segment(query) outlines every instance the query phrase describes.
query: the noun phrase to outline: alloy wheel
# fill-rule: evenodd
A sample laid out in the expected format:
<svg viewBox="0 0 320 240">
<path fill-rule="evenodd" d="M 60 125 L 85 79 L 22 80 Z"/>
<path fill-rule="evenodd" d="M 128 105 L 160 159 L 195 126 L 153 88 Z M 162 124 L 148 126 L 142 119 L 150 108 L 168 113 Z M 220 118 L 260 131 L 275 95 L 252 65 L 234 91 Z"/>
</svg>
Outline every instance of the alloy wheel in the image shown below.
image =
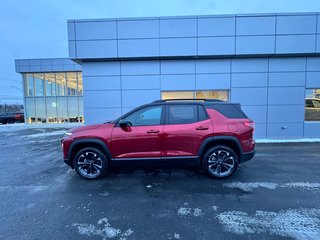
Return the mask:
<svg viewBox="0 0 320 240">
<path fill-rule="evenodd" d="M 234 170 L 235 166 L 235 160 L 232 154 L 226 150 L 217 149 L 217 150 L 213 152 L 210 156 L 208 160 L 208 171 L 213 175 L 217 177 L 225 177 L 231 175 Z"/>
<path fill-rule="evenodd" d="M 103 166 L 102 160 L 100 155 L 94 152 L 90 151 L 85 151 L 87 152 L 84 152 L 78 157 L 77 162 L 77 167 L 80 174 L 87 178 L 94 178 L 98 177 L 101 173 Z"/>
</svg>

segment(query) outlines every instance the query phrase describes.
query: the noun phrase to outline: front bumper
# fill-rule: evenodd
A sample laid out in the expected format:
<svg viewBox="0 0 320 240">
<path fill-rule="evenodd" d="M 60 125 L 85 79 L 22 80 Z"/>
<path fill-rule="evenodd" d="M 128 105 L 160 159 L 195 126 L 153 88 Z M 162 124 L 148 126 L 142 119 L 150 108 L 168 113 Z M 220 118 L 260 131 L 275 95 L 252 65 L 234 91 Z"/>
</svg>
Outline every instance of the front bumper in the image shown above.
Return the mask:
<svg viewBox="0 0 320 240">
<path fill-rule="evenodd" d="M 244 153 L 241 154 L 240 163 L 243 163 L 252 159 L 254 156 L 256 152 L 254 149 L 253 151 Z"/>
</svg>

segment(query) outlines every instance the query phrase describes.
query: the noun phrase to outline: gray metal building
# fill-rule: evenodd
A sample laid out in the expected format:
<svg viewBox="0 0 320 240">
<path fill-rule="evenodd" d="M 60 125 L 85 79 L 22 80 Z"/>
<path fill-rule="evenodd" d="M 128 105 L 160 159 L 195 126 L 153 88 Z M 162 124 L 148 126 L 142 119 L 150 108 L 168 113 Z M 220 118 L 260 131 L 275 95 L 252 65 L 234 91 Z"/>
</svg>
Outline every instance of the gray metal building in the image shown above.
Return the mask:
<svg viewBox="0 0 320 240">
<path fill-rule="evenodd" d="M 256 123 L 255 138 L 299 138 L 320 137 L 320 18 L 318 13 L 301 13 L 297 14 L 262 14 L 145 18 L 78 20 L 68 20 L 69 58 L 82 65 L 84 117 L 85 122 L 89 124 L 115 118 L 141 104 L 162 98 L 217 98 L 241 103 L 244 110 Z M 21 70 L 21 61 L 17 60 L 17 71 L 23 73 L 37 73 L 30 65 L 29 69 Z"/>
</svg>

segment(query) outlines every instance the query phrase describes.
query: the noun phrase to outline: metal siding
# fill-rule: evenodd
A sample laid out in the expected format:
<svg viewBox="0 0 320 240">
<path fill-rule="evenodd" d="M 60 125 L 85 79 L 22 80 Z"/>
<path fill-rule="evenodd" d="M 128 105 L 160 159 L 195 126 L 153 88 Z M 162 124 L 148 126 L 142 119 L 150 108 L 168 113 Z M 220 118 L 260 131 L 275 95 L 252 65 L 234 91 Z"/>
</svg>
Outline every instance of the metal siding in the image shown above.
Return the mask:
<svg viewBox="0 0 320 240">
<path fill-rule="evenodd" d="M 193 37 L 197 36 L 197 18 L 187 18 L 185 19 L 160 19 L 160 38 L 171 37 Z"/>
<path fill-rule="evenodd" d="M 161 74 L 194 74 L 195 72 L 195 61 L 193 60 L 164 60 L 162 61 L 161 62 Z"/>
<path fill-rule="evenodd" d="M 197 74 L 196 77 L 196 89 L 199 90 L 217 90 L 230 89 L 230 74 Z"/>
<path fill-rule="evenodd" d="M 125 20 L 127 21 L 119 21 L 117 22 L 118 30 L 118 38 L 121 39 L 143 38 L 159 38 L 159 20 L 135 20 L 129 21 Z"/>
<path fill-rule="evenodd" d="M 210 18 L 209 17 L 207 18 L 199 18 L 198 21 L 198 36 L 200 37 L 213 36 L 231 36 L 235 34 L 235 17 L 222 18 L 218 17 L 214 17 Z"/>
<path fill-rule="evenodd" d="M 113 57 L 117 57 L 117 41 L 115 40 L 100 40 L 96 41 L 77 41 L 77 58 L 104 58 L 109 57 L 109 58 Z"/>
<path fill-rule="evenodd" d="M 160 90 L 123 90 L 122 93 L 122 107 L 126 108 L 131 107 L 137 107 L 143 104 L 146 104 L 159 99 L 160 97 Z"/>
<path fill-rule="evenodd" d="M 234 54 L 235 52 L 235 38 L 233 37 L 203 37 L 198 39 L 198 55 L 227 55 Z"/>
<path fill-rule="evenodd" d="M 236 22 L 236 31 L 237 35 L 274 35 L 275 33 L 275 29 L 276 17 L 274 16 L 262 17 L 258 16 L 256 17 L 237 17 Z"/>
<path fill-rule="evenodd" d="M 232 88 L 231 91 L 231 101 L 234 102 L 240 103 L 243 105 L 267 105 L 267 88 Z"/>
<path fill-rule="evenodd" d="M 231 76 L 231 81 L 232 87 L 265 87 L 267 86 L 268 78 L 268 73 L 233 73 Z"/>
<path fill-rule="evenodd" d="M 295 16 L 278 16 L 277 19 L 277 34 L 315 34 L 316 32 L 316 15 L 297 15 Z"/>
<path fill-rule="evenodd" d="M 133 57 L 137 56 L 142 57 L 146 57 L 159 56 L 159 40 L 157 39 L 133 39 L 129 40 L 118 40 L 118 57 Z"/>
<path fill-rule="evenodd" d="M 236 38 L 236 54 L 271 54 L 275 52 L 275 37 L 273 36 L 240 36 Z"/>
<path fill-rule="evenodd" d="M 276 53 L 313 53 L 316 51 L 315 46 L 316 39 L 316 35 L 283 35 L 279 36 L 276 36 Z"/>
<path fill-rule="evenodd" d="M 76 40 L 98 40 L 113 39 L 117 39 L 116 21 L 101 21 L 99 22 L 76 22 L 75 24 Z"/>
<path fill-rule="evenodd" d="M 197 38 L 169 38 L 165 39 L 160 39 L 160 56 L 192 56 L 197 55 Z"/>
</svg>

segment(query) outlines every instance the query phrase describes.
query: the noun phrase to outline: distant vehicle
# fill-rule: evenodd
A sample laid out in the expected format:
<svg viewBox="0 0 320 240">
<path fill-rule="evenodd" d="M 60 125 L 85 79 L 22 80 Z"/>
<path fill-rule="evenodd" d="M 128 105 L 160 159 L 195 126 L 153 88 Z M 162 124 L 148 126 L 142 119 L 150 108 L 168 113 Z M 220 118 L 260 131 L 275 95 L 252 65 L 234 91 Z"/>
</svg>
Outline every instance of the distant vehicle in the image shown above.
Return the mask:
<svg viewBox="0 0 320 240">
<path fill-rule="evenodd" d="M 211 176 L 217 178 L 225 178 L 230 176 L 237 170 L 238 164 L 248 161 L 255 155 L 255 142 L 253 138 L 254 124 L 241 109 L 240 104 L 202 99 L 196 100 L 160 100 L 138 107 L 116 120 L 102 124 L 80 127 L 67 132 L 61 141 L 65 163 L 76 170 L 79 175 L 87 179 L 94 179 L 102 177 L 107 171 L 111 165 L 122 164 L 190 164 L 198 165 Z"/>
<path fill-rule="evenodd" d="M 24 122 L 24 113 L 22 112 L 10 112 L 6 113 L 0 113 L 0 123 L 5 124 L 20 123 Z"/>
<path fill-rule="evenodd" d="M 305 113 L 305 120 L 308 121 L 319 121 L 320 119 L 320 99 L 318 98 L 306 98 Z"/>
</svg>

